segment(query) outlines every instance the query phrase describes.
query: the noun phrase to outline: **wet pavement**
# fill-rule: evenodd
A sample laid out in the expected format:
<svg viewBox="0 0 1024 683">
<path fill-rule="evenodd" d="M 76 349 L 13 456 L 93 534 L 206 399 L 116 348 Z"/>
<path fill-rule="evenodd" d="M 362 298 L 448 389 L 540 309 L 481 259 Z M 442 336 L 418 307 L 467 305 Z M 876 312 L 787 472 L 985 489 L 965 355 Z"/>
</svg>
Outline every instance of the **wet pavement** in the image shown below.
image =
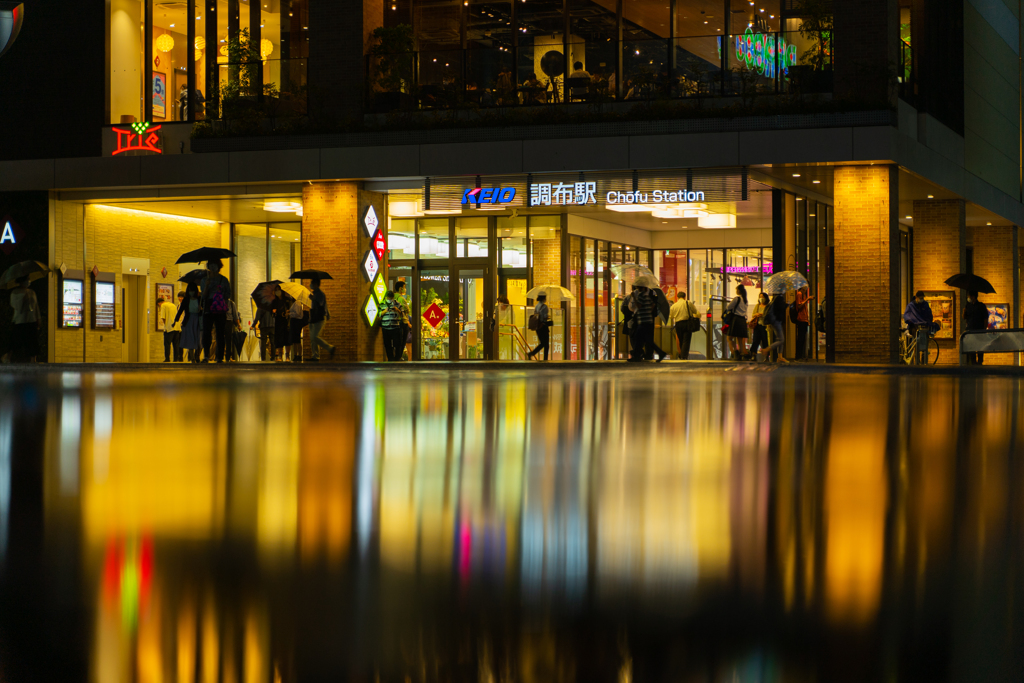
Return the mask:
<svg viewBox="0 0 1024 683">
<path fill-rule="evenodd" d="M 1024 679 L 1024 479 L 1020 457 L 1021 380 L 1013 374 L 871 372 L 820 368 L 751 369 L 596 366 L 566 370 L 519 365 L 509 370 L 472 367 L 270 371 L 37 371 L 0 375 L 0 681 L 235 682 L 503 682 L 1008 681 Z"/>
</svg>

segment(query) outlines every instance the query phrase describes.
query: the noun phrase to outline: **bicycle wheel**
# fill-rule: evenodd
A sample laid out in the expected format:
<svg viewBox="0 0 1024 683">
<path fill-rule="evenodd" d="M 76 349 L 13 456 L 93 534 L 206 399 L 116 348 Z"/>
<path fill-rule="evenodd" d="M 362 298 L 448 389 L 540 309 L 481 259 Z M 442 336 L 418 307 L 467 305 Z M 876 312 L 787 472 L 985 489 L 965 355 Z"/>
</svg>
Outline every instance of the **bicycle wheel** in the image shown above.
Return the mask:
<svg viewBox="0 0 1024 683">
<path fill-rule="evenodd" d="M 940 352 L 938 343 L 936 339 L 930 337 L 928 345 L 928 351 L 929 355 L 928 357 L 930 360 L 929 364 L 936 364 L 939 356 L 939 352 Z"/>
</svg>

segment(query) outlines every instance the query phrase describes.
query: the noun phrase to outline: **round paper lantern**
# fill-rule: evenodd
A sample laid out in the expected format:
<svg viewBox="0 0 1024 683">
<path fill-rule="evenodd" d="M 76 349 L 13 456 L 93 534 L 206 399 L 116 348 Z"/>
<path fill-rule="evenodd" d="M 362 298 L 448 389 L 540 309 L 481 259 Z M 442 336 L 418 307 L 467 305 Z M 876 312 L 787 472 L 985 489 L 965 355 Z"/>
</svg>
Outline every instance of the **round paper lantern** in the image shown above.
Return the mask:
<svg viewBox="0 0 1024 683">
<path fill-rule="evenodd" d="M 265 38 L 261 40 L 260 45 L 261 58 L 265 60 L 273 53 L 274 47 L 272 41 Z"/>
<path fill-rule="evenodd" d="M 195 38 L 194 46 L 197 50 L 201 50 L 205 48 L 206 44 L 205 38 L 201 36 Z"/>
<path fill-rule="evenodd" d="M 161 34 L 156 40 L 156 47 L 162 52 L 166 53 L 173 49 L 174 45 L 174 40 L 172 36 L 168 34 Z"/>
<path fill-rule="evenodd" d="M 201 49 L 196 49 L 195 52 L 195 61 L 198 61 L 202 58 L 203 52 Z"/>
</svg>

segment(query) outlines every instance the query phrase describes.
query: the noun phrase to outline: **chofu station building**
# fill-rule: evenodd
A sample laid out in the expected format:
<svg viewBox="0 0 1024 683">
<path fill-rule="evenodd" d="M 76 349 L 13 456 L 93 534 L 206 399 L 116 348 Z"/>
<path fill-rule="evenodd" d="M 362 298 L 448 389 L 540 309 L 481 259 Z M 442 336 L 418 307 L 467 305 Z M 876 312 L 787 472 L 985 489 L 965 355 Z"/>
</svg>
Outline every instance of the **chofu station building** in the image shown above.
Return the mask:
<svg viewBox="0 0 1024 683">
<path fill-rule="evenodd" d="M 285 280 L 299 268 L 331 272 L 323 286 L 332 313 L 323 334 L 345 361 L 384 360 L 379 316 L 385 292 L 405 281 L 413 315 L 412 358 L 427 361 L 519 360 L 536 341 L 526 324 L 534 304 L 525 294 L 538 284 L 562 285 L 575 299 L 553 308 L 552 361 L 624 359 L 627 350 L 618 304 L 629 289 L 614 267 L 631 263 L 650 267 L 671 299 L 683 291 L 696 305 L 704 323 L 690 345 L 693 358 L 729 359 L 721 325 L 724 308 L 742 283 L 752 304 L 770 274 L 795 269 L 807 279 L 813 299 L 808 354 L 820 362 L 895 362 L 902 313 L 913 292 L 923 289 L 940 323 L 938 364 L 956 364 L 965 293 L 942 284 L 954 272 L 974 272 L 993 282 L 990 325 L 1020 328 L 1021 170 L 1019 18 L 1007 9 L 963 3 L 963 36 L 936 38 L 939 27 L 895 0 L 834 3 L 834 30 L 821 34 L 790 3 L 724 3 L 699 16 L 695 2 L 653 3 L 587 4 L 585 16 L 559 3 L 457 3 L 443 12 L 415 0 L 395 2 L 187 3 L 168 5 L 122 0 L 107 7 L 85 7 L 74 31 L 45 4 L 28 3 L 19 37 L 0 58 L 0 85 L 22 103 L 0 112 L 0 266 L 36 258 L 52 272 L 34 285 L 45 305 L 44 348 L 50 362 L 150 362 L 164 359 L 157 301 L 181 292 L 180 277 L 199 264 L 176 264 L 179 255 L 202 246 L 226 247 L 238 255 L 225 264 L 244 326 L 254 319 L 249 294 L 261 281 Z M 69 120 L 64 96 L 38 84 L 55 60 L 54 42 L 82 56 L 83 94 Z M 388 30 L 412 41 L 382 54 Z M 658 326 L 658 344 L 676 356 L 670 330 Z M 796 354 L 791 322 L 785 354 Z M 1014 353 L 987 362 L 1018 363 Z"/>
</svg>

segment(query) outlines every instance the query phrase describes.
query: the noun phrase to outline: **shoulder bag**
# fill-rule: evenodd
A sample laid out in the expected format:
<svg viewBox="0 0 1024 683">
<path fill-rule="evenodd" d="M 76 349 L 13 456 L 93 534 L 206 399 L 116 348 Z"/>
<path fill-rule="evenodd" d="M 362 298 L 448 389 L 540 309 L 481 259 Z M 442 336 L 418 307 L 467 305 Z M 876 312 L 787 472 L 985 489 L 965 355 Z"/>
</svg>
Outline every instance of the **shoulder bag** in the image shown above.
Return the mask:
<svg viewBox="0 0 1024 683">
<path fill-rule="evenodd" d="M 696 309 L 691 303 L 687 302 L 687 304 L 689 311 L 689 317 L 685 322 L 686 324 L 685 329 L 691 333 L 699 331 L 701 328 L 701 323 L 699 315 Z"/>
</svg>

